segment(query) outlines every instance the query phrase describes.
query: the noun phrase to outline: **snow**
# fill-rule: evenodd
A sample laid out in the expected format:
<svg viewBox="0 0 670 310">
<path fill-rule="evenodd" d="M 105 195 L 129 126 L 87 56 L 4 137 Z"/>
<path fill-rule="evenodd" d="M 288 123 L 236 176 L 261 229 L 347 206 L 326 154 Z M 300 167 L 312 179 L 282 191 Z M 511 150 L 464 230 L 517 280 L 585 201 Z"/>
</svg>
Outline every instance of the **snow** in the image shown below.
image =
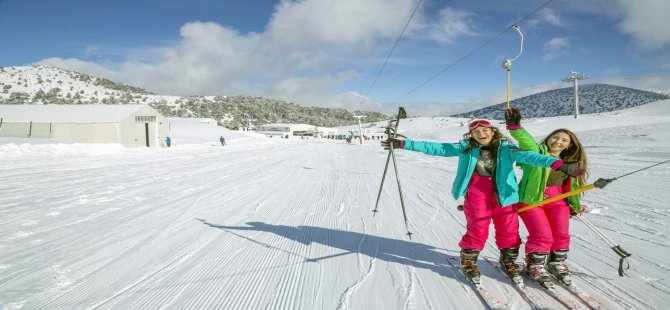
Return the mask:
<svg viewBox="0 0 670 310">
<path fill-rule="evenodd" d="M 267 138 L 253 133 L 230 131 L 201 120 L 172 119 L 173 148 L 127 149 L 115 144 L 76 144 L 50 140 L 0 135 L 0 308 L 5 309 L 360 309 L 484 309 L 483 304 L 446 259 L 458 256 L 458 244 L 466 222 L 449 193 L 458 160 L 398 150 L 396 154 L 412 239 L 407 238 L 393 170 L 389 170 L 376 217 L 372 214 L 387 154 L 375 140 L 359 145 L 324 139 Z M 587 191 L 583 202 L 590 207 L 585 217 L 631 254 L 628 277 L 617 277 L 618 256 L 577 218 L 571 221 L 572 243 L 569 262 L 576 283 L 612 309 L 663 309 L 670 301 L 669 227 L 670 207 L 670 163 L 620 178 L 606 188 Z M 590 181 L 622 175 L 670 159 L 670 100 L 621 111 L 591 115 L 523 120 L 524 126 L 540 139 L 558 126 L 576 130 L 589 155 Z M 418 140 L 456 141 L 465 131 L 460 119 L 437 117 L 400 120 L 399 133 Z M 498 254 L 491 236 L 479 262 L 487 288 L 514 309 L 531 308 L 495 269 Z M 227 147 L 217 143 L 220 135 L 226 136 Z M 553 300 L 546 300 L 558 309 L 563 308 Z"/>
</svg>

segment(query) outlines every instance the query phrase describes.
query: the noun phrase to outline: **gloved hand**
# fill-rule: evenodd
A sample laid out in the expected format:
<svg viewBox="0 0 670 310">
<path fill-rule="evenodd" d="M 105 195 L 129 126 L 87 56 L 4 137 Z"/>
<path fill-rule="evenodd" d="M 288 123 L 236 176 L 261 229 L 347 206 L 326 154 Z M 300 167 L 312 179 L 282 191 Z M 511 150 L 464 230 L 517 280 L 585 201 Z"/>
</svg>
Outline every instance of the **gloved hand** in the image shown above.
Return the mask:
<svg viewBox="0 0 670 310">
<path fill-rule="evenodd" d="M 390 144 L 392 143 L 394 149 L 400 149 L 404 148 L 404 140 L 395 138 L 389 138 L 386 140 L 381 141 L 381 145 L 385 150 L 389 150 L 390 148 Z"/>
<path fill-rule="evenodd" d="M 505 111 L 505 119 L 506 125 L 508 130 L 512 130 L 521 128 L 520 122 L 521 120 L 521 116 L 520 111 L 516 108 L 510 108 Z"/>
<path fill-rule="evenodd" d="M 595 182 L 594 183 L 595 187 L 602 189 L 603 188 L 607 185 L 613 181 L 615 180 L 613 179 L 606 179 L 600 178 Z"/>
<path fill-rule="evenodd" d="M 578 162 L 573 162 L 571 163 L 564 163 L 560 166 L 559 166 L 557 170 L 559 170 L 569 175 L 569 176 L 577 178 L 585 174 L 586 171 L 578 166 Z"/>
<path fill-rule="evenodd" d="M 584 212 L 586 212 L 587 208 L 588 207 L 584 205 L 580 205 L 581 211 L 579 212 L 574 211 L 576 210 L 570 209 L 571 213 L 571 216 L 579 215 L 583 213 Z"/>
</svg>

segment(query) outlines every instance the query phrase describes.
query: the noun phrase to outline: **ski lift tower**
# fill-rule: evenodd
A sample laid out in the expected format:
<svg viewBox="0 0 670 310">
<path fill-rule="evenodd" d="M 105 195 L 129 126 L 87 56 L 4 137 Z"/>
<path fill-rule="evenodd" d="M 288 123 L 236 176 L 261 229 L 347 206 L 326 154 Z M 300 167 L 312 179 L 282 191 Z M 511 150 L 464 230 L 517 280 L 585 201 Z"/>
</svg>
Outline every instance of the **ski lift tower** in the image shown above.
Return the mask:
<svg viewBox="0 0 670 310">
<path fill-rule="evenodd" d="M 362 129 L 361 120 L 367 117 L 368 116 L 362 115 L 354 115 L 353 117 L 358 119 L 359 133 L 359 140 L 360 144 L 364 144 L 364 137 Z"/>
<path fill-rule="evenodd" d="M 573 83 L 574 96 L 575 110 L 574 118 L 578 118 L 579 112 L 579 102 L 578 85 L 578 81 L 581 80 L 588 79 L 588 76 L 586 76 L 577 72 L 573 71 L 571 71 L 569 76 L 561 80 L 568 82 L 572 81 Z"/>
</svg>

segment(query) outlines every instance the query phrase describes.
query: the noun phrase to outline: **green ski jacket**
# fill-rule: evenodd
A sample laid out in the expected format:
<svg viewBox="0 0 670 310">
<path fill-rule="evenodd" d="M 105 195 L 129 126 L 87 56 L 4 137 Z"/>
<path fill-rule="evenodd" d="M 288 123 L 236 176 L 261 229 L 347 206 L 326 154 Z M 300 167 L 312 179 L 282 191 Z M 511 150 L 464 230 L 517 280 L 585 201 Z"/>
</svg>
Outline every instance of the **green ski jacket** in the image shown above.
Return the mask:
<svg viewBox="0 0 670 310">
<path fill-rule="evenodd" d="M 523 175 L 519 185 L 519 189 L 520 201 L 529 204 L 537 203 L 545 199 L 544 194 L 547 182 L 551 169 L 542 167 L 532 166 L 521 163 L 520 165 L 523 170 Z M 544 144 L 540 145 L 536 142 L 529 132 L 522 128 L 509 131 L 513 138 L 518 141 L 520 150 L 535 152 L 540 154 L 549 155 L 548 147 Z M 574 195 L 566 198 L 568 204 L 573 211 L 577 212 L 581 212 L 581 208 L 579 195 Z M 569 176 L 568 179 L 563 185 L 563 192 L 568 192 L 579 188 L 578 179 Z"/>
</svg>

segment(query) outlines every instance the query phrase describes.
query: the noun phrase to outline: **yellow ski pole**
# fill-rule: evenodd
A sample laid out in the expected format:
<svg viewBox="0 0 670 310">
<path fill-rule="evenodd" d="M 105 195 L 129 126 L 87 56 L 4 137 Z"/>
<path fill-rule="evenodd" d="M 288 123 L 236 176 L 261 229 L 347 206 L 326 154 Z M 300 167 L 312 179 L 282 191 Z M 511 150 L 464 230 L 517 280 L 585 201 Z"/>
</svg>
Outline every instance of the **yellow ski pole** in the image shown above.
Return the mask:
<svg viewBox="0 0 670 310">
<path fill-rule="evenodd" d="M 602 179 L 602 178 L 595 182 L 595 183 L 584 186 L 572 191 L 556 196 L 543 200 L 543 201 L 528 205 L 518 209 L 518 213 L 540 206 L 553 202 L 584 192 L 592 189 L 598 187 L 598 182 L 606 182 L 601 188 L 602 188 L 609 183 L 613 181 L 613 179 Z"/>
<path fill-rule="evenodd" d="M 504 61 L 502 65 L 503 69 L 506 69 L 507 73 L 507 101 L 506 108 L 509 109 L 510 107 L 510 94 L 511 74 L 511 70 L 512 62 L 518 58 L 521 54 L 523 50 L 523 34 L 520 29 L 521 28 L 517 25 L 512 25 L 512 26 L 519 34 L 521 36 L 520 47 L 518 54 L 512 59 L 508 59 Z"/>
<path fill-rule="evenodd" d="M 518 212 L 523 212 L 530 209 L 540 206 L 584 192 L 592 189 L 597 187 L 602 189 L 607 185 L 613 181 L 626 176 L 648 169 L 656 166 L 670 162 L 670 160 L 666 160 L 634 171 L 611 179 L 606 179 L 600 178 L 592 184 L 587 185 L 566 193 L 553 197 L 543 200 L 543 201 L 531 204 L 518 209 Z"/>
</svg>

